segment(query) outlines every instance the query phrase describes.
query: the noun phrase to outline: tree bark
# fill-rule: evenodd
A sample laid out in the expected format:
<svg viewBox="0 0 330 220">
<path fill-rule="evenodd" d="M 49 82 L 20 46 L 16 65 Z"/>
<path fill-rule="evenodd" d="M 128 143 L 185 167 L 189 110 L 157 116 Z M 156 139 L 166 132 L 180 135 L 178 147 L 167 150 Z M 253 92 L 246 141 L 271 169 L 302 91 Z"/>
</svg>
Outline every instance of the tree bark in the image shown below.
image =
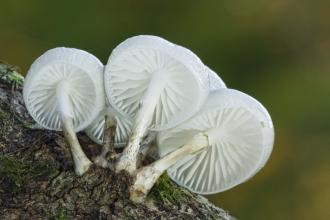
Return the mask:
<svg viewBox="0 0 330 220">
<path fill-rule="evenodd" d="M 64 141 L 62 133 L 40 129 L 30 117 L 23 103 L 22 92 L 23 77 L 18 74 L 14 67 L 0 63 L 0 219 L 105 219 L 234 219 L 225 211 L 211 204 L 203 197 L 192 193 L 178 186 L 165 175 L 160 178 L 145 202 L 137 205 L 129 200 L 129 187 L 132 179 L 125 173 L 116 174 L 109 169 L 100 168 L 93 165 L 89 171 L 81 177 L 75 176 L 73 162 L 68 147 Z M 93 158 L 100 154 L 101 147 L 93 143 L 83 134 L 77 134 L 81 145 L 89 158 Z"/>
</svg>

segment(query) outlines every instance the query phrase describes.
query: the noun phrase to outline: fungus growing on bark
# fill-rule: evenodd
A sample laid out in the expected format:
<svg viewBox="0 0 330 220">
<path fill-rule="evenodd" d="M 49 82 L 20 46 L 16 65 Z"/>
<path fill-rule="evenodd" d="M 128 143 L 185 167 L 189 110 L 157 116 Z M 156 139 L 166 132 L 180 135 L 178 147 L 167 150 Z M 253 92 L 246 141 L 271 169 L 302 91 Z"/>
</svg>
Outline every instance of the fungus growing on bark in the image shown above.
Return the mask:
<svg viewBox="0 0 330 220">
<path fill-rule="evenodd" d="M 88 137 L 89 137 L 95 142 L 103 145 L 102 151 L 101 155 L 94 159 L 95 163 L 103 167 L 108 167 L 112 168 L 107 157 L 108 153 L 112 154 L 109 156 L 111 160 L 115 160 L 117 156 L 113 148 L 120 148 L 125 146 L 127 142 L 129 134 L 130 134 L 132 125 L 132 119 L 128 118 L 128 117 L 121 114 L 109 105 L 104 111 L 103 110 L 97 118 L 85 131 Z"/>
<path fill-rule="evenodd" d="M 161 159 L 139 170 L 135 176 L 135 181 L 131 188 L 131 199 L 136 202 L 141 202 L 159 177 L 164 171 L 168 169 L 168 173 L 171 178 L 180 185 L 185 187 L 194 192 L 202 194 L 211 194 L 223 191 L 231 188 L 247 180 L 257 173 L 265 164 L 271 154 L 274 138 L 274 132 L 271 119 L 265 108 L 257 101 L 251 97 L 241 92 L 230 89 L 220 89 L 211 93 L 206 103 L 198 113 L 187 121 L 168 131 L 161 132 L 158 137 L 158 148 Z"/>
<path fill-rule="evenodd" d="M 131 201 L 142 202 L 156 181 L 165 170 L 174 181 L 194 192 L 202 194 L 211 194 L 229 189 L 247 180 L 257 173 L 266 163 L 272 151 L 274 136 L 272 121 L 267 111 L 258 101 L 239 91 L 228 89 L 219 76 L 201 62 L 197 56 L 187 49 L 155 36 L 137 36 L 127 39 L 114 49 L 105 68 L 93 55 L 77 49 L 63 48 L 56 48 L 48 51 L 38 58 L 32 65 L 25 80 L 23 94 L 27 109 L 36 122 L 47 129 L 56 130 L 63 130 L 65 138 L 68 142 L 75 166 L 75 172 L 80 175 L 87 171 L 91 163 L 81 148 L 75 132 L 85 129 L 88 136 L 96 142 L 103 145 L 102 154 L 95 160 L 98 165 L 113 168 L 116 164 L 116 171 L 126 170 L 135 178 L 130 190 Z M 151 164 L 137 170 L 138 165 L 148 152 L 157 132 L 161 132 L 157 136 L 157 146 L 161 158 Z M 116 154 L 113 148 L 126 146 L 122 154 Z M 105 107 L 104 85 L 109 104 Z M 112 151 L 111 164 L 105 156 Z"/>
<path fill-rule="evenodd" d="M 103 144 L 104 134 L 105 121 L 105 117 L 107 117 L 112 118 L 111 122 L 112 124 L 110 125 L 116 125 L 116 133 L 115 138 L 114 147 L 119 148 L 123 147 L 125 146 L 132 127 L 132 119 L 126 116 L 121 115 L 120 113 L 113 108 L 109 106 L 103 111 L 101 113 L 92 124 L 85 129 L 86 134 L 90 138 L 95 142 L 99 144 Z"/>
<path fill-rule="evenodd" d="M 137 36 L 128 39 L 115 48 L 110 57 L 105 69 L 105 90 L 110 103 L 120 112 L 135 119 L 133 125 L 131 134 L 127 145 L 123 152 L 122 156 L 119 160 L 116 167 L 117 171 L 126 170 L 131 174 L 136 170 L 137 164 L 137 158 L 141 141 L 146 135 L 149 129 L 159 130 L 171 128 L 195 114 L 203 104 L 208 94 L 208 78 L 205 67 L 196 55 L 187 49 L 169 42 L 161 38 L 154 36 Z"/>
<path fill-rule="evenodd" d="M 104 101 L 105 99 L 103 85 L 103 66 L 99 60 L 94 56 L 84 51 L 76 49 L 63 47 L 49 50 L 39 57 L 31 66 L 25 80 L 23 94 L 26 106 L 33 119 L 44 128 L 52 130 L 63 130 L 66 141 L 68 142 L 74 163 L 76 174 L 81 175 L 88 170 L 91 163 L 81 148 L 79 142 L 75 133 L 84 129 L 90 124 L 104 107 Z"/>
</svg>

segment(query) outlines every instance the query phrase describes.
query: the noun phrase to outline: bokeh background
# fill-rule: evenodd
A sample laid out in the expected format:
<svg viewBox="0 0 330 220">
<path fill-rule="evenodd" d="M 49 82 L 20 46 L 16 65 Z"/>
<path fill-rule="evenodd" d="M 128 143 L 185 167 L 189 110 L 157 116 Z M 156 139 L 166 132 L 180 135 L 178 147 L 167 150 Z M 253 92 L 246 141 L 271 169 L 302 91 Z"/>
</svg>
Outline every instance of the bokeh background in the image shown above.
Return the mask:
<svg viewBox="0 0 330 220">
<path fill-rule="evenodd" d="M 269 162 L 253 179 L 233 189 L 209 197 L 215 204 L 221 206 L 240 219 L 271 219 L 330 220 L 330 0 L 249 0 L 187 0 L 175 1 L 139 0 L 102 1 L 66 0 L 49 1 L 39 0 L 22 1 L 16 0 L 0 0 L 0 60 L 18 66 L 24 74 L 32 62 L 47 49 L 59 46 L 76 47 L 89 51 L 98 57 L 105 63 L 111 51 L 118 43 L 131 36 L 141 34 L 159 35 L 173 42 L 190 48 L 209 66 L 217 72 L 229 87 L 241 90 L 253 96 L 262 102 L 270 112 L 274 122 L 276 133 L 274 150 Z"/>
</svg>

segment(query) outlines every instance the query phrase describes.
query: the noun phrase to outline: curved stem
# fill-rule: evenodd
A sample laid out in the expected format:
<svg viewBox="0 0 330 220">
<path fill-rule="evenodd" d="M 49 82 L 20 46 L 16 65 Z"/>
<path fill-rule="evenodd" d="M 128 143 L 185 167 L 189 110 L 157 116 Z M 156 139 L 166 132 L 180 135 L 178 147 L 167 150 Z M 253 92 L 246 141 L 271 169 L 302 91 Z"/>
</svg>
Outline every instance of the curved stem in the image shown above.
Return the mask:
<svg viewBox="0 0 330 220">
<path fill-rule="evenodd" d="M 145 198 L 157 180 L 162 174 L 167 169 L 178 161 L 182 159 L 186 156 L 190 154 L 194 154 L 203 150 L 209 145 L 208 138 L 207 134 L 199 133 L 192 138 L 188 143 L 153 163 L 137 171 L 135 175 L 135 180 L 134 184 L 130 187 L 130 199 L 135 202 L 139 203 L 143 202 Z"/>
<path fill-rule="evenodd" d="M 70 85 L 65 81 L 58 83 L 56 91 L 58 106 L 57 106 L 60 117 L 62 129 L 64 134 L 65 139 L 69 145 L 71 154 L 74 162 L 75 171 L 77 175 L 83 175 L 89 168 L 92 163 L 87 157 L 83 151 L 79 143 L 78 139 L 74 130 L 72 114 L 71 109 L 71 104 L 69 94 Z"/>
<path fill-rule="evenodd" d="M 62 117 L 61 119 L 62 127 L 65 139 L 67 142 L 70 148 L 71 154 L 74 161 L 74 165 L 75 173 L 80 176 L 84 174 L 89 168 L 92 163 L 91 162 L 87 157 L 83 151 L 80 145 L 75 132 L 74 131 L 73 126 L 73 122 L 72 118 L 66 117 Z"/>
<path fill-rule="evenodd" d="M 166 75 L 161 71 L 157 71 L 153 74 L 149 84 L 149 86 L 141 102 L 141 106 L 137 113 L 135 120 L 129 140 L 127 145 L 123 152 L 122 156 L 119 160 L 116 166 L 117 173 L 118 171 L 125 170 L 132 175 L 137 168 L 137 163 L 139 150 L 141 141 L 146 134 L 149 127 L 152 122 L 155 109 L 160 97 L 161 93 L 165 86 L 167 81 L 165 77 Z"/>
</svg>

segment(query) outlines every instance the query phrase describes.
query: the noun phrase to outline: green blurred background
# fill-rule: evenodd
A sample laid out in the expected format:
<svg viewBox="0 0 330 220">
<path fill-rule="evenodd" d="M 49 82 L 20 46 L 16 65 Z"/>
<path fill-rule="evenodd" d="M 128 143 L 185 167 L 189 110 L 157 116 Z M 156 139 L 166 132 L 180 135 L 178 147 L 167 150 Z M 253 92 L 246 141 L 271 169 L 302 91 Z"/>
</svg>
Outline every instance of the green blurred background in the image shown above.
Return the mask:
<svg viewBox="0 0 330 220">
<path fill-rule="evenodd" d="M 246 92 L 261 101 L 269 111 L 273 119 L 276 132 L 276 139 L 273 153 L 265 168 L 249 181 L 226 192 L 209 197 L 214 203 L 228 210 L 235 216 L 241 219 L 291 219 L 326 220 L 330 219 L 330 1 L 324 0 L 249 0 L 203 0 L 152 1 L 136 0 L 104 1 L 62 0 L 53 1 L 37 0 L 24 1 L 14 0 L 0 0 L 0 59 L 19 67 L 24 74 L 27 70 L 30 64 L 47 49 L 59 46 L 76 47 L 89 51 L 98 57 L 105 63 L 111 51 L 118 43 L 131 36 L 141 34 L 159 35 L 175 43 L 188 47 L 221 76 L 228 86 Z"/>
</svg>

